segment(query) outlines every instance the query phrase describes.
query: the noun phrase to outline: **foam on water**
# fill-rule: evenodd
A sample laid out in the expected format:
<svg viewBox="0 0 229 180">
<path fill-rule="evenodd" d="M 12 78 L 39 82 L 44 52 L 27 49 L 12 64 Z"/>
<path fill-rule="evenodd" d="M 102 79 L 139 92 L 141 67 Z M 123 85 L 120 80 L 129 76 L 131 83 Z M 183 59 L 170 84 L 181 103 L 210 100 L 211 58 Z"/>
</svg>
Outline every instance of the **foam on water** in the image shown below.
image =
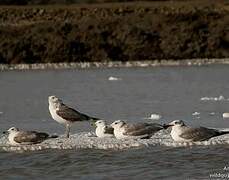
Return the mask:
<svg viewBox="0 0 229 180">
<path fill-rule="evenodd" d="M 163 117 L 159 114 L 151 114 L 150 117 L 143 118 L 143 119 L 156 120 L 162 119 L 160 118 Z"/>
<path fill-rule="evenodd" d="M 123 80 L 121 78 L 117 77 L 110 76 L 108 79 L 110 81 L 116 81 Z"/>
<path fill-rule="evenodd" d="M 201 97 L 200 100 L 203 101 L 229 101 L 229 98 L 225 98 L 225 97 L 221 95 L 218 97 L 207 97 L 207 96 L 205 97 Z"/>
<path fill-rule="evenodd" d="M 60 150 L 69 149 L 84 149 L 89 148 L 93 149 L 114 150 L 120 150 L 134 148 L 138 148 L 158 146 L 182 147 L 185 147 L 197 145 L 201 146 L 222 145 L 229 144 L 229 135 L 226 135 L 213 138 L 207 141 L 199 142 L 174 142 L 171 138 L 168 130 L 164 131 L 161 131 L 157 133 L 149 139 L 127 139 L 119 140 L 115 138 L 97 138 L 93 132 L 84 132 L 71 135 L 69 139 L 62 136 L 58 138 L 54 139 L 49 139 L 39 144 L 32 145 L 28 145 L 12 146 L 8 144 L 7 136 L 2 136 L 0 139 L 0 151 L 13 152 L 38 151 L 40 150 L 51 149 L 56 149 Z"/>
</svg>

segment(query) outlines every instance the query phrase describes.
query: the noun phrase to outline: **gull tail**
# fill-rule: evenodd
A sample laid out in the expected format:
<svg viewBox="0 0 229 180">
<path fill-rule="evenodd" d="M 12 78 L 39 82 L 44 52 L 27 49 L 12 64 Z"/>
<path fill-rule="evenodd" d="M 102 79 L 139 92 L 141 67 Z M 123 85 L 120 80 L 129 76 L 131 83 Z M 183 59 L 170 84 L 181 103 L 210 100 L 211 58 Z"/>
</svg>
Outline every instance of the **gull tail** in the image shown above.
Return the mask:
<svg viewBox="0 0 229 180">
<path fill-rule="evenodd" d="M 90 118 L 89 122 L 90 120 L 90 125 L 94 127 L 96 127 L 95 122 L 101 119 L 98 118 L 90 117 Z"/>
<path fill-rule="evenodd" d="M 60 136 L 56 135 L 51 135 L 47 138 L 58 138 Z"/>
<path fill-rule="evenodd" d="M 217 135 L 220 135 L 229 134 L 229 131 L 221 131 L 217 132 L 220 133 Z"/>
<path fill-rule="evenodd" d="M 91 125 L 91 126 L 95 126 L 95 122 L 98 120 L 101 120 L 98 118 L 92 117 L 85 114 L 81 114 L 83 122 L 84 121 L 89 121 Z"/>
<path fill-rule="evenodd" d="M 150 139 L 152 137 L 149 135 L 145 136 L 140 138 L 141 139 Z"/>
<path fill-rule="evenodd" d="M 101 119 L 98 118 L 90 117 L 90 121 L 95 122 Z"/>
<path fill-rule="evenodd" d="M 98 118 L 92 117 L 85 114 L 81 114 L 81 119 L 84 121 L 96 121 L 100 119 Z"/>
<path fill-rule="evenodd" d="M 91 117 L 88 116 L 87 119 L 89 121 L 93 123 L 94 123 L 98 120 L 101 120 L 99 118 Z"/>
</svg>

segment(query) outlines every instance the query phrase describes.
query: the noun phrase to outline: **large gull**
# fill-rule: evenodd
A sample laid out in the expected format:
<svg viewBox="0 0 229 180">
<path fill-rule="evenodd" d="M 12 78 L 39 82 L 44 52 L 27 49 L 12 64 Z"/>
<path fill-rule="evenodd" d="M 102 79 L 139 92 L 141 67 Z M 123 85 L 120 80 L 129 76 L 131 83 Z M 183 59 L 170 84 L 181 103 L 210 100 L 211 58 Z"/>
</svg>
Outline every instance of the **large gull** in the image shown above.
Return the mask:
<svg viewBox="0 0 229 180">
<path fill-rule="evenodd" d="M 172 127 L 171 133 L 170 133 L 173 140 L 177 142 L 187 142 L 204 141 L 214 137 L 219 136 L 226 134 L 229 134 L 229 131 L 220 131 L 216 129 L 212 129 L 204 127 L 199 127 L 195 128 L 184 125 L 186 124 L 181 120 L 174 120 L 168 124 L 164 125 L 164 128 Z"/>
<path fill-rule="evenodd" d="M 8 132 L 3 132 L 4 134 L 8 133 L 8 138 L 10 145 L 28 145 L 40 143 L 45 140 L 51 138 L 57 138 L 57 136 L 51 136 L 48 134 L 43 132 L 31 131 L 24 131 L 17 129 L 19 128 L 12 127 L 11 128 L 6 131 Z"/>
<path fill-rule="evenodd" d="M 99 119 L 97 118 L 91 117 L 85 114 L 81 113 L 74 109 L 64 104 L 61 99 L 60 99 L 55 96 L 49 96 L 48 100 L 49 102 L 49 110 L 51 115 L 54 120 L 61 124 L 64 124 L 66 128 L 66 132 L 65 133 L 67 138 L 69 138 L 70 129 L 71 125 L 75 122 L 84 121 L 94 121 Z"/>
</svg>

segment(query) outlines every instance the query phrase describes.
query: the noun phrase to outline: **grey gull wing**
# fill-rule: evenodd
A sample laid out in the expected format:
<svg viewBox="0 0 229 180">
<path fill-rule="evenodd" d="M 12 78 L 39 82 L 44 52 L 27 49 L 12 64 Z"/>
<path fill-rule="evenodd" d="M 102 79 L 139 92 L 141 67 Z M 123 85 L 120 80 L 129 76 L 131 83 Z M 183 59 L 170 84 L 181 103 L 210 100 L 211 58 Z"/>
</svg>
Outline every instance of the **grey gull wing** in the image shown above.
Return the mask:
<svg viewBox="0 0 229 180">
<path fill-rule="evenodd" d="M 164 128 L 159 124 L 153 123 L 155 124 L 151 123 L 138 123 L 136 124 L 128 124 L 124 125 L 125 131 L 123 134 L 125 135 L 134 136 L 149 135 L 154 133 Z"/>
<path fill-rule="evenodd" d="M 187 128 L 184 133 L 183 133 L 179 136 L 185 139 L 191 139 L 193 141 L 204 141 L 209 139 L 213 137 L 219 136 L 228 132 L 223 132 L 223 131 L 221 132 L 215 129 L 211 129 L 203 127 L 198 127 L 200 128 Z"/>
</svg>

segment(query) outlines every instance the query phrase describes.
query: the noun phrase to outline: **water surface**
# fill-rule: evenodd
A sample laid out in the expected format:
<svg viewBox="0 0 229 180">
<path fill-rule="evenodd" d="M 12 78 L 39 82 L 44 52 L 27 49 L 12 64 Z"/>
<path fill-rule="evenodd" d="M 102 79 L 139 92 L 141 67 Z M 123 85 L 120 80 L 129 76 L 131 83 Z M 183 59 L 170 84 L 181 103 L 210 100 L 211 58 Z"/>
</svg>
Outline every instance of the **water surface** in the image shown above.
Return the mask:
<svg viewBox="0 0 229 180">
<path fill-rule="evenodd" d="M 195 126 L 199 125 L 220 128 L 229 128 L 229 119 L 222 119 L 222 112 L 229 112 L 229 101 L 201 101 L 200 97 L 217 97 L 221 95 L 229 99 L 229 66 L 215 65 L 197 67 L 172 67 L 103 69 L 28 71 L 9 71 L 0 73 L 0 115 L 2 131 L 12 126 L 16 126 L 23 129 L 31 129 L 63 134 L 64 128 L 51 119 L 48 110 L 48 103 L 47 99 L 49 95 L 55 95 L 61 97 L 65 103 L 87 114 L 105 119 L 109 122 L 118 119 L 123 119 L 133 122 L 142 121 L 152 113 L 162 114 L 162 119 L 157 122 L 162 123 L 177 119 L 183 119 L 189 124 Z M 180 179 L 215 179 L 209 176 L 215 173 L 228 174 L 229 172 L 222 169 L 228 165 L 228 145 L 210 146 L 174 147 L 157 146 L 146 148 L 137 148 L 126 150 L 98 150 L 94 149 L 60 150 L 48 150 L 36 152 L 14 153 L 0 152 L 0 174 L 2 178 L 13 179 L 105 179 Z M 72 129 L 72 133 L 94 130 L 88 123 L 78 123 Z M 108 81 L 109 76 L 120 77 L 121 81 Z M 192 112 L 200 112 L 200 116 L 193 116 Z M 213 111 L 216 115 L 210 115 Z"/>
</svg>

